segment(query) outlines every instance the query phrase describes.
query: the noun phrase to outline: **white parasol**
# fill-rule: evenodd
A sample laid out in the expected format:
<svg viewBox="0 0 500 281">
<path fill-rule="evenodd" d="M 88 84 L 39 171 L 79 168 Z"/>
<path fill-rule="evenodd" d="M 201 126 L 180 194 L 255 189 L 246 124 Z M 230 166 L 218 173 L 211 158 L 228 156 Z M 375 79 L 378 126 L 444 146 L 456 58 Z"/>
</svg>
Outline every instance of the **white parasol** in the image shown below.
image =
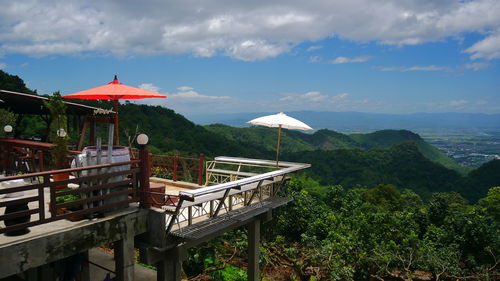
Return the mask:
<svg viewBox="0 0 500 281">
<path fill-rule="evenodd" d="M 299 130 L 313 130 L 311 127 L 304 123 L 281 112 L 280 113 L 272 115 L 265 116 L 254 119 L 247 122 L 254 125 L 258 125 L 270 127 L 275 127 L 279 128 L 278 131 L 278 137 L 276 159 L 276 166 L 278 166 L 279 151 L 280 147 L 281 130 L 282 128 Z"/>
</svg>

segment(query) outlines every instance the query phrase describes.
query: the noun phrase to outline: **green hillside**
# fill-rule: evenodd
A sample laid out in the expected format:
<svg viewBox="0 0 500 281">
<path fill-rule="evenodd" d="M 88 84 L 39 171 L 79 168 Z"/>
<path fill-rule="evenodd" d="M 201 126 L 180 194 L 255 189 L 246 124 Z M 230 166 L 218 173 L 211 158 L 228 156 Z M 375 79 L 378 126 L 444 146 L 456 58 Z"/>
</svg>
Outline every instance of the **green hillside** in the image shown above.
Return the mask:
<svg viewBox="0 0 500 281">
<path fill-rule="evenodd" d="M 462 178 L 459 173 L 442 166 L 431 161 L 421 154 L 416 144 L 412 142 L 406 142 L 389 147 L 381 147 L 368 150 L 356 149 L 342 149 L 326 151 L 313 151 L 299 152 L 284 156 L 283 158 L 292 161 L 299 161 L 313 164 L 309 172 L 323 184 L 334 185 L 341 185 L 345 187 L 370 187 L 380 184 L 392 184 L 402 188 L 407 188 L 412 190 L 423 197 L 427 197 L 433 192 L 458 191 Z"/>
<path fill-rule="evenodd" d="M 241 128 L 228 126 L 221 124 L 211 124 L 213 125 L 204 126 L 207 130 L 221 135 L 230 140 L 236 141 L 240 143 L 257 145 L 271 151 L 276 151 L 278 132 L 277 128 L 271 128 L 259 126 Z M 283 129 L 280 148 L 282 152 L 286 153 L 291 152 L 316 150 L 315 146 L 309 143 L 305 140 L 297 137 L 297 132 L 285 130 Z M 305 134 L 299 133 L 299 134 L 303 135 Z"/>
<path fill-rule="evenodd" d="M 388 147 L 408 142 L 415 142 L 420 152 L 431 161 L 465 174 L 470 170 L 460 166 L 452 159 L 422 139 L 419 135 L 407 130 L 384 130 L 366 134 L 344 134 L 330 130 L 324 129 L 316 131 L 314 134 L 308 134 L 297 131 L 283 130 L 281 141 L 281 152 L 285 153 L 305 151 L 345 149 L 359 148 L 366 149 L 371 149 L 379 147 Z M 268 150 L 275 150 L 277 135 L 277 129 L 258 126 L 252 127 L 238 128 L 220 124 L 212 124 L 204 127 L 210 131 L 223 135 L 227 138 L 243 143 L 256 145 L 264 147 Z"/>
<path fill-rule="evenodd" d="M 387 147 L 403 143 L 407 141 L 411 141 L 416 143 L 419 151 L 426 157 L 433 162 L 441 164 L 446 167 L 453 169 L 465 174 L 471 170 L 471 168 L 458 165 L 453 159 L 444 154 L 421 138 L 419 135 L 407 130 L 383 130 L 365 134 L 350 134 L 349 136 L 358 142 L 363 148 L 369 149 L 379 147 Z"/>
</svg>

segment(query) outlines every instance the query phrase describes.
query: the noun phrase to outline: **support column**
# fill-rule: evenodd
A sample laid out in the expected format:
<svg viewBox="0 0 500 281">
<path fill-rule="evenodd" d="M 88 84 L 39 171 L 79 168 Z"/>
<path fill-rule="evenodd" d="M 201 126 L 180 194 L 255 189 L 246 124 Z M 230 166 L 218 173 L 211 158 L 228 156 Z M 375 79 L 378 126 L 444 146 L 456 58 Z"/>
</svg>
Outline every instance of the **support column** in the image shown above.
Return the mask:
<svg viewBox="0 0 500 281">
<path fill-rule="evenodd" d="M 48 263 L 50 264 L 47 264 L 40 266 L 40 272 L 41 280 L 56 280 L 56 275 L 55 277 L 53 268 L 54 264 L 52 263 Z M 85 281 L 90 281 L 88 280 L 82 280 Z"/>
<path fill-rule="evenodd" d="M 83 262 L 82 266 L 81 279 L 79 280 L 84 281 L 89 281 L 91 280 L 90 275 L 90 266 L 88 262 Z M 89 252 L 88 250 L 82 253 L 84 261 L 89 261 Z M 42 279 L 45 280 L 52 280 L 50 279 Z"/>
<path fill-rule="evenodd" d="M 256 281 L 260 280 L 259 274 L 260 268 L 259 270 L 260 249 L 259 251 L 260 239 L 260 219 L 256 219 L 247 224 L 248 234 L 248 268 L 247 272 L 249 281 Z"/>
<path fill-rule="evenodd" d="M 121 240 L 114 242 L 114 246 L 115 268 L 116 276 L 118 281 L 134 281 L 134 238 L 131 230 L 127 228 L 127 235 Z"/>
<path fill-rule="evenodd" d="M 179 259 L 175 257 L 175 258 L 172 257 L 161 261 L 157 264 L 157 281 L 180 281 L 181 279 L 181 267 L 182 263 Z"/>
<path fill-rule="evenodd" d="M 30 281 L 37 281 L 38 277 L 38 272 L 37 268 L 31 268 L 25 271 L 25 280 Z"/>
<path fill-rule="evenodd" d="M 175 248 L 165 253 L 165 258 L 156 264 L 157 270 L 157 281 L 181 281 L 182 261 L 187 259 L 187 250 L 182 248 Z"/>
</svg>

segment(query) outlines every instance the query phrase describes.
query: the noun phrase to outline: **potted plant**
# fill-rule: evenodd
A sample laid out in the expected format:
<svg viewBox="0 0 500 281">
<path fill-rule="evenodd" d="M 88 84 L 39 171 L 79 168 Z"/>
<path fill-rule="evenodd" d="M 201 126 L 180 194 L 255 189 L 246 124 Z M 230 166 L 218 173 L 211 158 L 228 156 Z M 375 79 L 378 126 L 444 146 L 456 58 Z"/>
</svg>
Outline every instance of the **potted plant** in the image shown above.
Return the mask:
<svg viewBox="0 0 500 281">
<path fill-rule="evenodd" d="M 71 202 L 73 201 L 77 201 L 81 199 L 81 195 L 79 194 L 70 194 L 62 196 L 57 196 L 56 199 L 56 203 L 58 204 Z M 74 205 L 67 208 L 57 208 L 57 215 L 60 215 L 74 212 L 82 209 L 82 205 Z M 73 221 L 78 221 L 83 219 L 86 217 L 83 215 L 76 215 L 78 216 L 73 216 L 68 218 L 68 220 Z M 64 191 L 68 191 L 72 189 L 66 188 L 65 189 L 59 190 L 59 192 Z"/>
<path fill-rule="evenodd" d="M 44 101 L 44 104 L 50 112 L 50 121 L 48 138 L 51 143 L 55 144 L 51 149 L 51 158 L 53 166 L 57 169 L 61 169 L 68 168 L 67 154 L 68 148 L 67 124 L 66 107 L 59 92 L 57 91 L 50 96 L 48 101 Z M 69 173 L 60 173 L 52 175 L 55 181 L 60 180 L 69 179 Z M 65 188 L 67 185 L 61 185 L 57 188 Z"/>
</svg>

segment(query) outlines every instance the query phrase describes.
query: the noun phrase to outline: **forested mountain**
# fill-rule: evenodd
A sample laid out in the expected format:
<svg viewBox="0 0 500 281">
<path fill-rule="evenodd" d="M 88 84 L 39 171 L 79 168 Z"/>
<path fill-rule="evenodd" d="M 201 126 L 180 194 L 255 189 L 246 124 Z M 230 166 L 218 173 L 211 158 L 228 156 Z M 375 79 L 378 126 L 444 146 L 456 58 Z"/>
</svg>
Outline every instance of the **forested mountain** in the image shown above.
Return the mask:
<svg viewBox="0 0 500 281">
<path fill-rule="evenodd" d="M 471 198 L 467 192 L 478 192 L 482 195 L 486 194 L 487 189 L 466 190 L 463 186 L 465 178 L 455 171 L 433 162 L 426 158 L 420 152 L 417 144 L 413 142 L 407 142 L 393 146 L 374 148 L 369 150 L 355 149 L 342 149 L 326 151 L 318 150 L 292 153 L 283 157 L 284 159 L 309 163 L 313 163 L 309 171 L 317 180 L 326 185 L 341 185 L 345 187 L 370 187 L 380 184 L 392 184 L 399 187 L 410 189 L 426 199 L 434 192 L 445 192 L 454 191 L 461 192 L 466 198 Z"/>
<path fill-rule="evenodd" d="M 388 147 L 410 141 L 415 143 L 419 151 L 430 160 L 449 168 L 463 171 L 466 169 L 461 167 L 452 159 L 435 148 L 422 139 L 419 135 L 407 130 L 383 130 L 365 134 L 344 134 L 330 130 L 323 129 L 311 134 L 306 134 L 301 132 L 288 130 L 283 130 L 281 141 L 281 149 L 284 154 L 292 152 L 322 150 L 349 149 L 355 148 L 370 149 L 380 147 Z M 213 124 L 205 126 L 208 130 L 219 133 L 230 139 L 244 143 L 262 146 L 269 150 L 275 149 L 277 137 L 277 129 L 264 127 L 245 127 L 243 128 L 233 127 L 221 124 Z"/>
</svg>

